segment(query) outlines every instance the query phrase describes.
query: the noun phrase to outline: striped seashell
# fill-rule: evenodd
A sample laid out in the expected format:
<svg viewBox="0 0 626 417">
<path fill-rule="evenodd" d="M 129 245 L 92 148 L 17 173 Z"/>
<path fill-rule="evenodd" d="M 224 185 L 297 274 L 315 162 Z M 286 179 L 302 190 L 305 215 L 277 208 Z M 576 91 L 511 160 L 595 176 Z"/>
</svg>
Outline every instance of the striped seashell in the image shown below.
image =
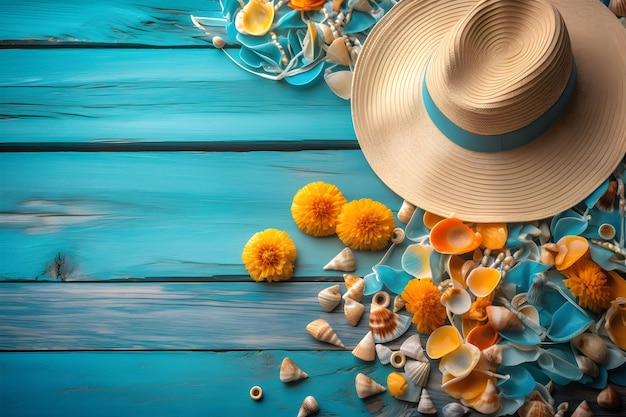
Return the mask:
<svg viewBox="0 0 626 417">
<path fill-rule="evenodd" d="M 365 335 L 362 339 L 352 351 L 353 355 L 358 358 L 365 361 L 373 361 L 376 357 L 376 349 L 374 340 L 371 331 Z"/>
<path fill-rule="evenodd" d="M 398 295 L 394 297 L 393 306 L 393 311 L 397 313 L 398 312 L 402 310 L 405 306 L 406 305 L 406 301 L 400 296 L 402 295 Z"/>
<path fill-rule="evenodd" d="M 410 326 L 411 322 L 410 317 L 397 314 L 386 308 L 384 308 L 375 304 L 372 304 L 369 316 L 369 327 L 373 334 L 376 343 L 385 343 L 396 339 L 406 332 Z"/>
<path fill-rule="evenodd" d="M 409 358 L 414 359 L 420 361 L 429 362 L 425 355 L 424 349 L 423 349 L 419 335 L 412 335 L 403 342 L 399 350 Z"/>
<path fill-rule="evenodd" d="M 586 400 L 583 400 L 572 413 L 570 417 L 592 417 L 593 413 Z"/>
<path fill-rule="evenodd" d="M 306 330 L 311 336 L 320 341 L 338 346 L 338 347 L 345 348 L 344 344 L 343 344 L 327 321 L 323 319 L 318 319 L 311 322 L 306 326 Z"/>
<path fill-rule="evenodd" d="M 364 291 L 365 283 L 364 279 L 360 278 L 352 284 L 349 288 L 346 283 L 348 290 L 342 296 L 344 300 L 348 298 L 352 299 L 358 302 L 360 302 L 363 296 Z"/>
<path fill-rule="evenodd" d="M 306 417 L 310 416 L 319 411 L 319 406 L 317 400 L 312 396 L 307 396 L 303 401 L 299 410 L 297 417 Z"/>
<path fill-rule="evenodd" d="M 362 373 L 357 373 L 355 380 L 355 387 L 358 397 L 362 399 L 381 393 L 386 391 L 386 388 L 372 379 L 366 375 Z"/>
<path fill-rule="evenodd" d="M 347 274 L 343 274 L 344 283 L 346 287 L 346 289 L 350 289 L 354 284 L 363 280 L 363 278 L 353 274 L 345 273 Z"/>
<path fill-rule="evenodd" d="M 331 270 L 344 271 L 348 272 L 356 270 L 356 264 L 354 254 L 350 248 L 346 247 L 340 252 L 323 267 L 324 270 Z M 344 42 L 342 38 L 341 40 L 342 44 Z"/>
<path fill-rule="evenodd" d="M 388 347 L 384 345 L 380 344 L 375 345 L 377 356 L 381 364 L 386 365 L 390 363 L 391 357 L 393 355 L 393 351 Z"/>
<path fill-rule="evenodd" d="M 496 330 L 500 331 L 510 329 L 524 329 L 524 326 L 519 319 L 515 313 L 503 306 L 497 306 L 491 305 L 486 307 L 486 311 L 488 318 L 489 322 Z"/>
<path fill-rule="evenodd" d="M 344 314 L 348 322 L 353 326 L 357 326 L 365 310 L 365 306 L 357 301 L 350 298 L 347 298 L 344 303 Z"/>
<path fill-rule="evenodd" d="M 430 363 L 416 360 L 410 360 L 405 363 L 404 370 L 407 376 L 416 384 L 422 387 L 426 387 L 430 373 Z"/>
<path fill-rule="evenodd" d="M 279 377 L 282 382 L 290 382 L 302 379 L 308 378 L 308 374 L 300 369 L 289 357 L 285 357 L 281 364 L 280 370 Z"/>
<path fill-rule="evenodd" d="M 437 410 L 427 390 L 423 389 L 421 393 L 420 398 L 417 409 L 418 412 L 425 415 L 436 414 Z"/>
<path fill-rule="evenodd" d="M 329 312 L 333 311 L 340 303 L 342 298 L 341 297 L 340 288 L 338 284 L 321 290 L 318 294 L 318 300 L 321 306 L 324 311 Z"/>
</svg>

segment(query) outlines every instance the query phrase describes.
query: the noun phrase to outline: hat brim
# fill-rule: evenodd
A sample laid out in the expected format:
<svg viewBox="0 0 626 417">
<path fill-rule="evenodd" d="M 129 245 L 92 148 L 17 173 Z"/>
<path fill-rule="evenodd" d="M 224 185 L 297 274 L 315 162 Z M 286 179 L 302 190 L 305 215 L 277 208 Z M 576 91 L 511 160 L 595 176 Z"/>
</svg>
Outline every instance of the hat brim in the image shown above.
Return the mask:
<svg viewBox="0 0 626 417">
<path fill-rule="evenodd" d="M 403 0 L 392 8 L 377 24 L 369 35 L 359 56 L 353 78 L 351 107 L 354 126 L 360 147 L 373 170 L 386 185 L 405 200 L 427 211 L 446 217 L 455 217 L 474 222 L 516 222 L 543 219 L 576 205 L 602 184 L 622 160 L 626 151 L 626 54 L 621 52 L 626 44 L 626 32 L 615 16 L 597 0 L 578 1 L 552 0 L 567 25 L 578 75 L 574 94 L 565 111 L 547 131 L 529 143 L 513 150 L 498 152 L 476 152 L 460 147 L 444 136 L 429 118 L 422 101 L 422 81 L 428 60 L 441 39 L 478 1 Z"/>
</svg>

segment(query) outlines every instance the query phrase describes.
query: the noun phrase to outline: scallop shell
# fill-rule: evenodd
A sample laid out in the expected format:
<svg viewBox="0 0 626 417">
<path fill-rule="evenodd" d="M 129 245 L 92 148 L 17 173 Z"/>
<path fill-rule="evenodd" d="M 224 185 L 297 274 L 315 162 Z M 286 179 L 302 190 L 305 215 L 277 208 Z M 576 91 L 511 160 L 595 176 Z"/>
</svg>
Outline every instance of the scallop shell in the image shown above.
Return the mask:
<svg viewBox="0 0 626 417">
<path fill-rule="evenodd" d="M 372 379 L 366 375 L 362 373 L 357 373 L 355 380 L 355 386 L 358 397 L 362 399 L 381 393 L 386 391 L 386 388 Z"/>
<path fill-rule="evenodd" d="M 311 336 L 320 341 L 338 346 L 339 347 L 344 348 L 345 347 L 334 331 L 330 325 L 326 320 L 322 319 L 318 319 L 311 322 L 306 326 L 306 330 Z"/>
<path fill-rule="evenodd" d="M 393 311 L 397 313 L 398 312 L 402 310 L 405 306 L 406 305 L 406 301 L 400 296 L 402 295 L 397 295 L 394 297 L 393 306 Z"/>
<path fill-rule="evenodd" d="M 307 396 L 303 401 L 299 410 L 297 417 L 306 417 L 310 416 L 319 411 L 319 405 L 316 399 L 312 396 Z"/>
<path fill-rule="evenodd" d="M 593 413 L 588 404 L 586 400 L 583 400 L 572 413 L 570 417 L 592 417 Z"/>
<path fill-rule="evenodd" d="M 331 43 L 326 52 L 326 62 L 333 64 L 337 64 L 347 66 L 350 64 L 350 55 L 343 37 L 337 38 Z"/>
<path fill-rule="evenodd" d="M 413 382 L 421 387 L 426 387 L 430 373 L 430 363 L 416 360 L 410 360 L 405 363 L 404 370 L 406 374 Z"/>
<path fill-rule="evenodd" d="M 235 25 L 238 31 L 243 34 L 247 34 L 255 36 L 261 36 L 266 34 L 269 30 L 274 19 L 274 3 L 261 0 L 256 1 L 250 1 L 236 14 Z"/>
<path fill-rule="evenodd" d="M 464 378 L 472 372 L 478 363 L 481 357 L 481 353 L 479 348 L 469 343 L 464 343 L 456 349 L 442 357 L 438 367 L 443 372 L 449 373 L 455 377 Z"/>
<path fill-rule="evenodd" d="M 384 343 L 396 339 L 406 332 L 410 326 L 411 322 L 411 317 L 400 315 L 378 305 L 372 304 L 369 316 L 369 327 L 373 334 L 376 343 Z"/>
<path fill-rule="evenodd" d="M 373 361 L 376 357 L 376 349 L 374 340 L 371 331 L 365 335 L 352 351 L 353 355 L 358 358 L 365 361 Z"/>
<path fill-rule="evenodd" d="M 282 382 L 290 382 L 302 379 L 308 378 L 308 374 L 300 369 L 289 357 L 285 357 L 281 364 L 279 377 Z"/>
<path fill-rule="evenodd" d="M 626 350 L 626 298 L 618 297 L 610 303 L 612 304 L 607 311 L 606 315 L 605 328 L 609 337 L 616 345 L 625 350 Z"/>
<path fill-rule="evenodd" d="M 498 392 L 495 383 L 490 379 L 487 383 L 486 387 L 482 394 L 476 398 L 472 399 L 468 401 L 466 399 L 465 404 L 471 407 L 480 413 L 485 414 L 491 414 L 496 412 L 499 408 L 500 404 Z"/>
<path fill-rule="evenodd" d="M 486 297 L 494 291 L 500 283 L 501 279 L 501 273 L 498 269 L 486 267 L 477 267 L 470 271 L 467 276 L 466 283 L 471 292 L 478 297 Z"/>
<path fill-rule="evenodd" d="M 621 407 L 621 398 L 617 391 L 611 385 L 607 385 L 597 396 L 597 404 L 601 407 L 607 409 L 615 409 Z"/>
<path fill-rule="evenodd" d="M 524 329 L 523 325 L 515 313 L 514 313 L 505 307 L 501 306 L 495 306 L 491 305 L 486 307 L 486 311 L 488 318 L 489 323 L 498 331 L 513 329 Z"/>
<path fill-rule="evenodd" d="M 420 337 L 419 335 L 412 335 L 405 340 L 400 347 L 400 351 L 406 355 L 409 358 L 425 362 L 429 361 L 428 360 L 425 355 L 424 349 L 423 349 Z"/>
<path fill-rule="evenodd" d="M 413 214 L 415 211 L 416 207 L 410 203 L 405 200 L 404 200 L 397 214 L 398 220 L 399 220 L 404 223 L 409 223 Z"/>
<path fill-rule="evenodd" d="M 555 267 L 560 271 L 568 268 L 588 251 L 588 241 L 584 237 L 573 235 L 563 236 L 556 244 L 558 249 L 558 252 L 554 259 Z"/>
<path fill-rule="evenodd" d="M 426 352 L 431 359 L 438 359 L 458 348 L 462 343 L 462 339 L 457 329 L 451 325 L 444 325 L 433 331 L 429 337 L 426 344 Z"/>
<path fill-rule="evenodd" d="M 626 1 L 622 0 L 610 0 L 608 7 L 616 16 L 621 17 L 626 16 Z"/>
<path fill-rule="evenodd" d="M 384 345 L 380 344 L 375 345 L 377 356 L 382 365 L 386 365 L 390 363 L 391 357 L 393 353 L 393 351 L 388 347 Z"/>
<path fill-rule="evenodd" d="M 321 290 L 318 294 L 318 300 L 323 310 L 327 312 L 330 312 L 336 308 L 340 303 L 342 298 L 341 297 L 340 288 L 338 284 Z"/>
<path fill-rule="evenodd" d="M 460 220 L 455 218 L 448 218 L 440 221 L 434 225 L 430 232 L 430 243 L 437 252 L 445 254 L 462 254 L 470 252 L 479 247 L 482 242 L 482 236 L 472 230 Z"/>
<path fill-rule="evenodd" d="M 437 410 L 427 390 L 423 389 L 421 393 L 420 398 L 417 409 L 418 412 L 425 415 L 436 414 Z"/>
<path fill-rule="evenodd" d="M 588 357 L 598 364 L 604 364 L 608 359 L 609 354 L 607 345 L 601 337 L 596 334 L 590 333 L 582 333 L 571 340 L 573 344 L 579 352 Z"/>
<path fill-rule="evenodd" d="M 357 326 L 365 310 L 365 306 L 357 301 L 350 298 L 346 298 L 344 302 L 344 314 L 348 322 L 353 326 Z"/>
<path fill-rule="evenodd" d="M 476 223 L 476 232 L 480 233 L 483 239 L 482 246 L 488 249 L 496 250 L 504 248 L 508 235 L 507 223 Z"/>
<path fill-rule="evenodd" d="M 351 280 L 351 285 L 348 285 L 348 281 L 346 279 L 346 286 L 348 289 L 342 296 L 344 300 L 348 298 L 352 299 L 358 302 L 362 299 L 365 286 L 365 281 L 361 278 L 350 274 L 344 274 L 344 281 L 346 276 L 347 275 L 350 277 L 347 279 Z M 355 280 L 351 277 L 359 278 Z"/>
<path fill-rule="evenodd" d="M 331 270 L 344 271 L 348 272 L 356 270 L 356 264 L 354 254 L 352 250 L 348 246 L 341 251 L 322 268 L 325 270 Z"/>
<path fill-rule="evenodd" d="M 472 302 L 470 294 L 465 290 L 461 288 L 449 287 L 442 294 L 440 299 L 441 303 L 451 312 L 454 314 L 459 315 L 465 314 L 470 309 Z"/>
<path fill-rule="evenodd" d="M 469 413 L 470 409 L 458 403 L 449 403 L 444 405 L 442 409 L 442 413 L 444 417 L 461 417 Z"/>
</svg>

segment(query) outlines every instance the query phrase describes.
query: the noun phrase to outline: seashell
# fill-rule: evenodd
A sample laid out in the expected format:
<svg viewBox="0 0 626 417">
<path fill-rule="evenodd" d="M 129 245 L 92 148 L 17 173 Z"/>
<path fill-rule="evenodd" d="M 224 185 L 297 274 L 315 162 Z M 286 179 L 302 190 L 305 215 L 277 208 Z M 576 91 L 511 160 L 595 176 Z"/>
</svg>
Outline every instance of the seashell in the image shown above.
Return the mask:
<svg viewBox="0 0 626 417">
<path fill-rule="evenodd" d="M 564 417 L 569 408 L 569 403 L 565 402 L 562 402 L 558 405 L 556 415 L 555 413 L 554 417 Z"/>
<path fill-rule="evenodd" d="M 483 239 L 482 246 L 488 249 L 495 250 L 502 249 L 505 245 L 508 235 L 507 223 L 476 223 L 476 232 L 481 234 Z"/>
<path fill-rule="evenodd" d="M 250 396 L 253 400 L 257 401 L 261 400 L 263 395 L 263 391 L 261 387 L 259 386 L 253 386 L 250 390 L 249 392 Z"/>
<path fill-rule="evenodd" d="M 469 343 L 464 343 L 456 349 L 442 357 L 438 368 L 443 372 L 448 373 L 455 377 L 463 378 L 471 373 L 478 363 L 481 357 L 480 349 L 477 347 Z"/>
<path fill-rule="evenodd" d="M 518 413 L 520 417 L 554 417 L 554 411 L 552 406 L 542 400 L 528 400 L 519 408 Z"/>
<path fill-rule="evenodd" d="M 385 343 L 396 339 L 406 332 L 410 326 L 411 322 L 411 317 L 400 315 L 378 305 L 372 304 L 369 316 L 369 327 L 373 334 L 376 343 Z"/>
<path fill-rule="evenodd" d="M 420 398 L 418 404 L 417 411 L 422 414 L 428 415 L 432 414 L 436 414 L 437 410 L 427 390 L 423 389 L 421 393 Z"/>
<path fill-rule="evenodd" d="M 608 409 L 615 409 L 621 407 L 621 397 L 612 385 L 607 385 L 603 390 L 598 393 L 596 400 L 598 405 L 603 408 Z"/>
<path fill-rule="evenodd" d="M 406 357 L 425 362 L 429 362 L 425 355 L 424 349 L 423 349 L 419 335 L 412 335 L 405 340 L 401 345 L 400 350 Z"/>
<path fill-rule="evenodd" d="M 423 222 L 425 226 L 429 229 L 431 229 L 439 222 L 445 219 L 446 218 L 435 214 L 431 212 L 425 211 L 423 217 Z"/>
<path fill-rule="evenodd" d="M 470 295 L 466 290 L 460 288 L 450 287 L 445 290 L 442 294 L 440 298 L 441 303 L 452 313 L 458 315 L 464 314 L 470 309 L 472 302 Z"/>
<path fill-rule="evenodd" d="M 407 376 L 416 384 L 421 387 L 426 387 L 430 373 L 430 363 L 416 360 L 408 360 L 404 366 L 404 370 Z"/>
<path fill-rule="evenodd" d="M 469 413 L 470 409 L 466 407 L 459 403 L 451 403 L 444 405 L 442 409 L 442 413 L 444 417 L 462 417 Z"/>
<path fill-rule="evenodd" d="M 446 263 L 446 271 L 452 280 L 464 286 L 466 281 L 466 276 L 463 272 L 463 266 L 466 261 L 458 255 L 450 255 Z"/>
<path fill-rule="evenodd" d="M 261 36 L 266 34 L 269 30 L 274 19 L 274 7 L 273 2 L 268 2 L 265 0 L 251 0 L 237 13 L 235 21 L 236 29 L 241 33 L 256 36 Z"/>
<path fill-rule="evenodd" d="M 375 347 L 377 356 L 381 364 L 386 365 L 390 363 L 391 357 L 393 353 L 391 349 L 384 345 L 380 344 L 376 344 Z"/>
<path fill-rule="evenodd" d="M 578 366 L 583 373 L 594 378 L 599 375 L 599 369 L 595 362 L 586 356 L 582 355 L 576 355 L 575 359 Z"/>
<path fill-rule="evenodd" d="M 384 291 L 379 291 L 372 296 L 372 303 L 385 308 L 389 306 L 391 301 L 390 294 Z"/>
<path fill-rule="evenodd" d="M 485 414 L 491 414 L 496 412 L 499 408 L 500 404 L 498 392 L 495 384 L 490 378 L 485 389 L 481 395 L 473 399 L 465 401 L 465 404 L 471 407 L 480 413 Z"/>
<path fill-rule="evenodd" d="M 607 311 L 605 318 L 605 322 L 604 326 L 611 341 L 621 348 L 626 350 L 626 298 L 622 297 L 618 297 L 610 303 L 612 304 Z"/>
<path fill-rule="evenodd" d="M 350 64 L 350 55 L 343 37 L 337 38 L 331 43 L 326 52 L 326 62 L 333 64 L 337 64 L 347 66 Z"/>
<path fill-rule="evenodd" d="M 416 207 L 410 203 L 405 200 L 404 200 L 399 210 L 398 211 L 397 216 L 398 220 L 399 220 L 404 223 L 409 223 L 409 222 L 415 211 Z"/>
<path fill-rule="evenodd" d="M 555 258 L 554 263 L 557 270 L 561 271 L 568 268 L 588 251 L 588 241 L 584 237 L 573 235 L 561 237 L 557 243 L 558 252 Z"/>
<path fill-rule="evenodd" d="M 299 410 L 297 417 L 305 417 L 310 416 L 319 411 L 319 406 L 317 400 L 312 396 L 307 396 L 303 401 Z"/>
<path fill-rule="evenodd" d="M 486 349 L 494 345 L 499 340 L 500 336 L 497 331 L 490 323 L 486 323 L 475 327 L 467 333 L 466 337 L 466 341 L 474 345 L 480 349 Z"/>
<path fill-rule="evenodd" d="M 503 359 L 502 355 L 503 349 L 502 345 L 495 344 L 487 348 L 481 350 L 481 360 L 484 364 L 486 369 L 496 369 L 501 364 Z"/>
<path fill-rule="evenodd" d="M 398 312 L 402 310 L 405 306 L 406 305 L 406 301 L 400 296 L 402 295 L 397 295 L 394 297 L 393 306 L 393 311 L 397 313 Z"/>
<path fill-rule="evenodd" d="M 386 388 L 372 379 L 366 375 L 362 373 L 357 373 L 355 381 L 355 386 L 358 397 L 362 399 L 381 393 L 385 392 Z"/>
<path fill-rule="evenodd" d="M 344 314 L 348 322 L 353 326 L 357 326 L 365 310 L 365 306 L 357 301 L 350 298 L 347 298 L 344 303 Z"/>
<path fill-rule="evenodd" d="M 626 1 L 622 0 L 610 0 L 608 7 L 615 15 L 619 17 L 623 17 L 626 16 Z"/>
<path fill-rule="evenodd" d="M 285 357 L 281 364 L 279 377 L 282 382 L 290 382 L 302 379 L 308 378 L 308 374 L 300 369 L 289 357 Z"/>
<path fill-rule="evenodd" d="M 307 30 L 302 46 L 302 50 L 303 56 L 306 60 L 310 61 L 314 60 L 319 48 L 317 46 L 317 29 L 314 23 L 309 21 L 307 24 Z"/>
<path fill-rule="evenodd" d="M 220 49 L 224 48 L 226 46 L 226 42 L 222 37 L 218 36 L 213 36 L 211 39 L 212 43 L 215 48 Z"/>
<path fill-rule="evenodd" d="M 448 394 L 454 398 L 461 399 L 465 398 L 470 399 L 478 397 L 485 389 L 489 380 L 494 378 L 481 371 L 475 371 L 463 378 L 455 377 L 447 372 L 442 375 L 442 382 L 441 386 L 445 389 Z"/>
<path fill-rule="evenodd" d="M 514 313 L 505 307 L 501 306 L 495 306 L 491 305 L 486 307 L 486 311 L 488 318 L 489 324 L 499 331 L 513 329 L 524 329 L 523 325 L 515 313 Z"/>
<path fill-rule="evenodd" d="M 437 252 L 445 254 L 462 254 L 470 252 L 479 247 L 482 242 L 482 236 L 478 233 L 473 232 L 469 227 L 460 220 L 455 218 L 448 218 L 440 221 L 434 225 L 430 232 L 430 243 Z"/>
<path fill-rule="evenodd" d="M 339 97 L 344 99 L 349 100 L 351 96 L 351 88 L 353 73 L 347 69 L 342 71 L 337 71 L 333 72 L 327 71 L 324 75 L 324 79 L 331 91 Z"/>
<path fill-rule="evenodd" d="M 391 239 L 390 239 L 393 244 L 399 244 L 403 242 L 406 236 L 405 231 L 401 228 L 397 227 L 392 230 L 392 232 Z"/>
<path fill-rule="evenodd" d="M 365 281 L 361 278 L 350 274 L 344 274 L 344 281 L 346 276 L 347 275 L 350 277 L 349 280 L 351 280 L 351 284 L 349 287 L 347 281 L 345 281 L 348 289 L 342 296 L 345 301 L 348 298 L 352 299 L 358 302 L 360 302 L 363 296 L 365 285 Z M 359 279 L 352 281 L 354 277 Z"/>
<path fill-rule="evenodd" d="M 570 417 L 592 417 L 593 413 L 588 404 L 586 400 L 583 400 L 572 413 Z"/>
<path fill-rule="evenodd" d="M 353 274 L 345 273 L 347 274 L 343 274 L 344 283 L 346 287 L 346 289 L 349 289 L 354 285 L 363 280 L 363 278 Z"/>
<path fill-rule="evenodd" d="M 571 339 L 573 344 L 579 352 L 588 357 L 598 364 L 604 364 L 608 359 L 608 347 L 602 338 L 596 334 L 590 333 L 583 333 Z"/>
<path fill-rule="evenodd" d="M 466 278 L 472 270 L 478 267 L 478 263 L 472 260 L 466 260 L 463 264 L 461 268 L 461 272 L 462 276 Z M 466 281 L 467 280 L 463 281 L 466 282 Z"/>
<path fill-rule="evenodd" d="M 389 390 L 389 394 L 396 398 L 402 396 L 405 392 L 408 387 L 408 383 L 405 377 L 399 372 L 391 372 L 388 376 L 387 381 L 387 385 Z"/>
<path fill-rule="evenodd" d="M 406 363 L 407 360 L 405 355 L 401 352 L 397 351 L 392 353 L 390 360 L 391 365 L 395 368 L 400 369 L 404 367 Z"/>
<path fill-rule="evenodd" d="M 429 337 L 426 344 L 426 352 L 431 359 L 438 359 L 460 347 L 462 343 L 461 337 L 457 329 L 451 325 L 444 325 L 433 331 Z"/>
<path fill-rule="evenodd" d="M 330 45 L 334 39 L 334 36 L 331 28 L 326 24 L 322 23 L 319 23 L 315 26 L 317 26 L 318 32 L 322 34 L 322 36 L 323 40 L 326 45 Z"/>
<path fill-rule="evenodd" d="M 348 246 L 340 252 L 323 267 L 324 270 L 331 270 L 344 271 L 348 272 L 356 270 L 356 266 L 354 254 L 352 250 Z"/>
<path fill-rule="evenodd" d="M 606 191 L 601 195 L 595 205 L 602 211 L 611 212 L 616 209 L 615 204 L 616 199 L 618 190 L 618 184 L 616 180 L 611 180 L 608 184 Z M 617 3 L 620 1 L 611 0 L 609 3 L 609 7 L 611 10 L 611 3 Z M 614 10 L 615 15 L 616 14 Z"/>
<path fill-rule="evenodd" d="M 341 300 L 341 295 L 339 285 L 337 284 L 322 290 L 318 294 L 318 300 L 323 310 L 327 312 L 330 312 L 336 308 L 340 304 Z"/>
<path fill-rule="evenodd" d="M 306 330 L 311 336 L 320 341 L 335 345 L 342 348 L 345 348 L 344 344 L 343 344 L 327 321 L 323 319 L 318 319 L 311 322 L 306 326 Z"/>
<path fill-rule="evenodd" d="M 473 269 L 468 273 L 466 281 L 467 286 L 474 295 L 478 297 L 486 297 L 494 291 L 500 283 L 501 279 L 501 273 L 498 269 L 486 267 L 478 267 Z"/>
<path fill-rule="evenodd" d="M 416 278 L 426 278 L 432 275 L 430 267 L 430 257 L 433 251 L 433 246 L 422 244 L 410 244 L 405 250 L 402 256 L 401 261 L 402 269 Z"/>
<path fill-rule="evenodd" d="M 352 351 L 353 355 L 358 358 L 365 361 L 373 361 L 376 357 L 376 349 L 374 340 L 371 331 L 365 335 Z"/>
</svg>

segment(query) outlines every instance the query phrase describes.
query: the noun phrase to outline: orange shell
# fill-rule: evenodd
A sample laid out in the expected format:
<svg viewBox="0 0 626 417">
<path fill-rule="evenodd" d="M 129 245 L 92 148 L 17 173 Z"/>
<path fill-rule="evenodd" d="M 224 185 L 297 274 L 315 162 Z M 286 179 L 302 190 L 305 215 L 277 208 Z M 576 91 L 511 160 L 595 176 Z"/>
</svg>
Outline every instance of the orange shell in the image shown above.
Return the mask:
<svg viewBox="0 0 626 417">
<path fill-rule="evenodd" d="M 482 235 L 483 239 L 482 245 L 486 248 L 495 250 L 504 248 L 508 235 L 507 223 L 476 223 L 476 231 Z"/>
<path fill-rule="evenodd" d="M 447 218 L 439 222 L 431 229 L 430 236 L 430 242 L 436 251 L 445 254 L 462 254 L 470 252 L 479 247 L 482 242 L 482 237 L 480 233 L 476 233 L 460 220 L 455 218 Z"/>
<path fill-rule="evenodd" d="M 465 399 L 470 400 L 476 398 L 482 394 L 487 387 L 489 381 L 494 378 L 478 370 L 474 370 L 467 376 L 463 378 L 458 378 L 448 373 L 443 373 L 442 380 L 442 387 L 451 397 L 458 399 Z"/>
<path fill-rule="evenodd" d="M 423 217 L 423 222 L 425 227 L 429 229 L 431 229 L 440 221 L 446 219 L 443 217 L 427 211 L 425 211 Z"/>
<path fill-rule="evenodd" d="M 482 350 L 487 348 L 495 344 L 499 339 L 499 335 L 496 329 L 490 324 L 486 323 L 487 324 L 478 325 L 468 332 L 466 339 L 467 342 L 472 344 Z"/>
<path fill-rule="evenodd" d="M 457 329 L 451 325 L 444 325 L 432 332 L 427 341 L 426 346 L 426 351 L 429 357 L 433 359 L 438 359 L 460 347 L 462 343 L 462 339 Z"/>
<path fill-rule="evenodd" d="M 574 263 L 587 253 L 588 249 L 588 241 L 584 237 L 572 235 L 562 237 L 557 243 L 558 253 L 555 257 L 555 265 L 557 270 L 561 271 L 570 267 Z"/>
</svg>

